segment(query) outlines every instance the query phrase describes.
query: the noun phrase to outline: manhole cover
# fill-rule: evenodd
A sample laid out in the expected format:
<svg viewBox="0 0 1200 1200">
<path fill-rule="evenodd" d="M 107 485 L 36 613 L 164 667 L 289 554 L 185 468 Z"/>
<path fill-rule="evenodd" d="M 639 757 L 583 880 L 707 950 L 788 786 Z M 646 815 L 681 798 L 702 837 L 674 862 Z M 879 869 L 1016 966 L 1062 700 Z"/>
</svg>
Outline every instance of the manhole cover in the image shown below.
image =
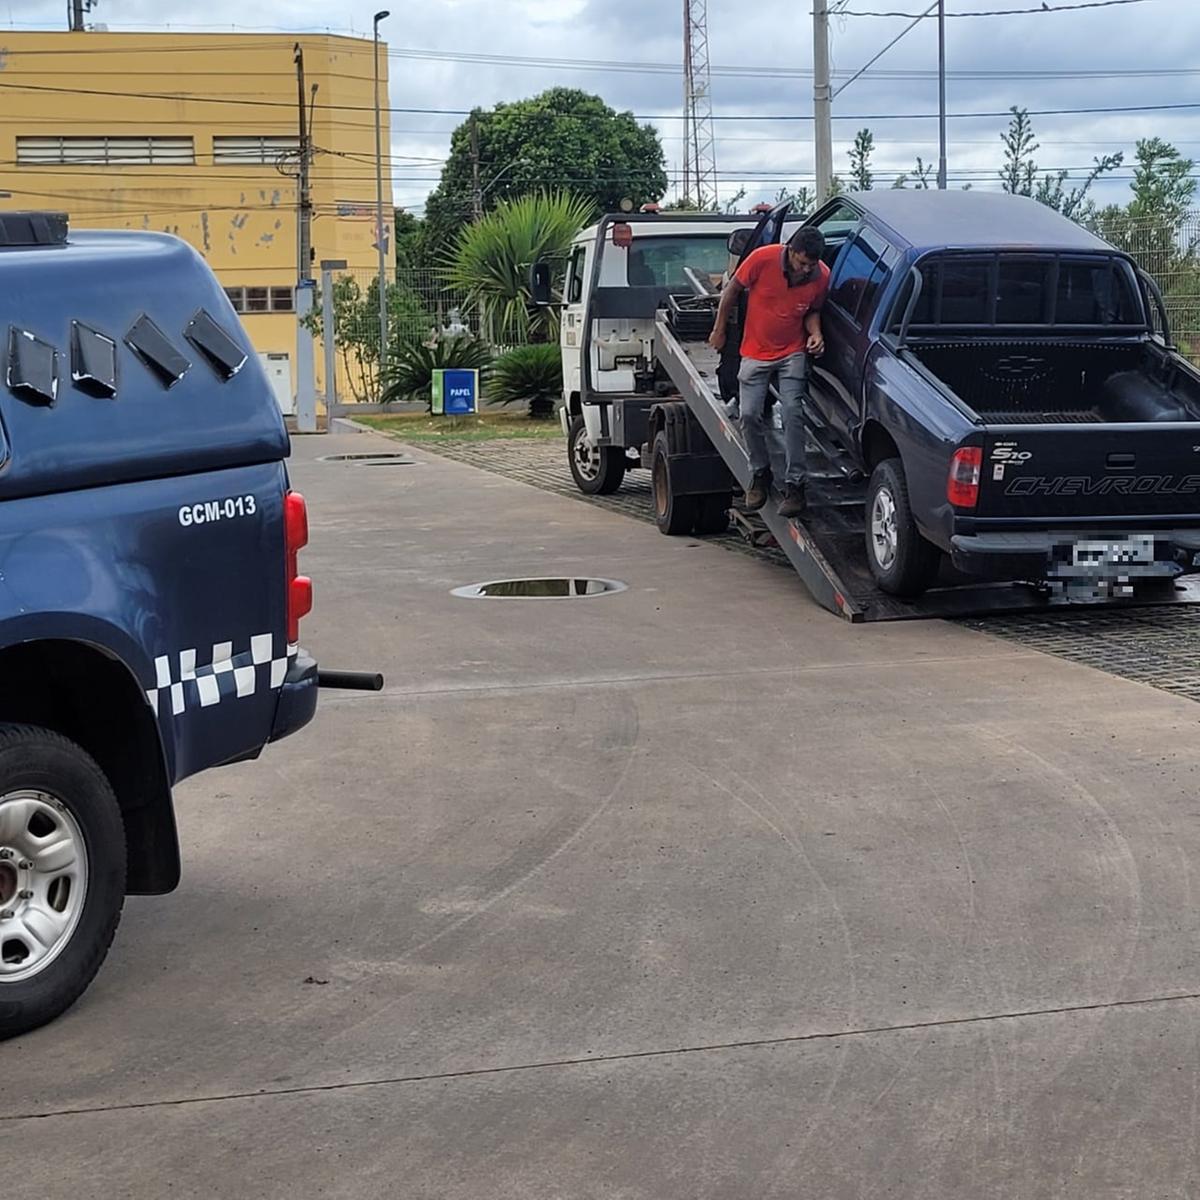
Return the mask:
<svg viewBox="0 0 1200 1200">
<path fill-rule="evenodd" d="M 369 466 L 384 466 L 417 465 L 415 461 L 399 453 L 384 452 L 368 453 L 346 453 L 323 456 L 317 461 L 328 462 L 341 462 Z"/>
<path fill-rule="evenodd" d="M 550 577 L 522 579 L 502 580 L 474 584 L 454 589 L 452 595 L 467 598 L 583 598 L 625 591 L 627 585 L 617 581 L 593 578 L 570 578 Z"/>
</svg>

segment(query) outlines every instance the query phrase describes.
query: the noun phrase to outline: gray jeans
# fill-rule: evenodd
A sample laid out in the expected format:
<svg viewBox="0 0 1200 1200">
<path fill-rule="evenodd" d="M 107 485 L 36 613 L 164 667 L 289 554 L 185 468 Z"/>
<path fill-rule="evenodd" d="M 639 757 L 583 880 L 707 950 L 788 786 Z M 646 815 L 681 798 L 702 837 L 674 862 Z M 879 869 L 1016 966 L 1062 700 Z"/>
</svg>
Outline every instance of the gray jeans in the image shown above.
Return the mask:
<svg viewBox="0 0 1200 1200">
<path fill-rule="evenodd" d="M 772 374 L 778 370 L 778 384 L 786 454 L 785 485 L 802 486 L 805 480 L 805 453 L 804 408 L 807 401 L 809 363 L 807 354 L 802 351 L 777 361 L 766 361 L 743 358 L 738 375 L 741 424 L 752 471 L 756 473 L 770 469 L 770 460 L 767 445 L 765 412 L 768 388 Z"/>
</svg>

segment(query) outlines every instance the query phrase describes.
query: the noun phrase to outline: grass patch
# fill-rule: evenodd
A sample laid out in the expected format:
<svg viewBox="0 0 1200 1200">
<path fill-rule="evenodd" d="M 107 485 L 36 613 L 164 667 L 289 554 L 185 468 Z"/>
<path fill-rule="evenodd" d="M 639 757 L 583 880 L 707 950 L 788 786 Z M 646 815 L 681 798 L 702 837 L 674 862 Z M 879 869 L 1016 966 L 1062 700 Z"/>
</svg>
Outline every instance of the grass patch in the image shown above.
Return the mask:
<svg viewBox="0 0 1200 1200">
<path fill-rule="evenodd" d="M 562 440 L 562 432 L 558 420 L 530 420 L 525 414 L 484 412 L 479 414 L 459 417 L 432 416 L 426 413 L 406 413 L 391 415 L 362 415 L 353 419 L 380 432 L 409 442 L 480 441 L 501 439 Z"/>
</svg>

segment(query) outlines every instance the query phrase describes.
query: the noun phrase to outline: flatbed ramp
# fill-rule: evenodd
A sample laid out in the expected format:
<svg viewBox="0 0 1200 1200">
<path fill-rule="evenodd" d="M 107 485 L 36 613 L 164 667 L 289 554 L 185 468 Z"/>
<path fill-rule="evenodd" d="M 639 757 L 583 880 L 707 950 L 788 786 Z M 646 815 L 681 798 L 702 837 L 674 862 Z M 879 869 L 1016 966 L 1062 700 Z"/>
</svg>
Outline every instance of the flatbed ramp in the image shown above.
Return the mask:
<svg viewBox="0 0 1200 1200">
<path fill-rule="evenodd" d="M 1135 596 L 1086 603 L 1021 582 L 980 582 L 954 572 L 947 560 L 936 585 L 916 600 L 901 600 L 879 590 L 869 569 L 864 541 L 865 482 L 847 478 L 828 462 L 820 428 L 810 428 L 808 443 L 808 510 L 801 520 L 778 517 L 773 500 L 757 514 L 802 579 L 817 603 L 853 622 L 960 617 L 987 614 L 1102 606 L 1107 609 L 1200 603 L 1200 577 L 1191 576 L 1140 590 Z M 681 397 L 743 490 L 751 476 L 747 454 L 735 421 L 727 415 L 717 389 L 718 354 L 705 341 L 680 338 L 664 311 L 656 318 L 656 355 Z M 784 477 L 782 438 L 772 437 L 773 470 L 776 478 Z M 819 369 L 813 386 L 821 386 Z"/>
</svg>

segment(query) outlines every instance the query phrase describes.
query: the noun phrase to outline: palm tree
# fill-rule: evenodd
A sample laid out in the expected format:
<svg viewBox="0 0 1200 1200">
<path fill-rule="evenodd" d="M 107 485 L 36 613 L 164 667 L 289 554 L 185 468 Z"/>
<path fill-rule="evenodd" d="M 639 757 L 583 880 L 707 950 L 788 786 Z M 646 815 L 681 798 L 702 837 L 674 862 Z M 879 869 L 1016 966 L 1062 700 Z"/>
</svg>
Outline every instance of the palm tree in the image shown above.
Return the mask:
<svg viewBox="0 0 1200 1200">
<path fill-rule="evenodd" d="M 489 213 L 463 230 L 441 274 L 449 287 L 463 292 L 479 311 L 485 327 L 496 341 L 514 343 L 553 341 L 557 333 L 557 310 L 536 307 L 531 302 L 529 274 L 533 262 L 565 255 L 577 233 L 594 217 L 593 203 L 564 191 L 544 191 L 501 202 Z"/>
</svg>

